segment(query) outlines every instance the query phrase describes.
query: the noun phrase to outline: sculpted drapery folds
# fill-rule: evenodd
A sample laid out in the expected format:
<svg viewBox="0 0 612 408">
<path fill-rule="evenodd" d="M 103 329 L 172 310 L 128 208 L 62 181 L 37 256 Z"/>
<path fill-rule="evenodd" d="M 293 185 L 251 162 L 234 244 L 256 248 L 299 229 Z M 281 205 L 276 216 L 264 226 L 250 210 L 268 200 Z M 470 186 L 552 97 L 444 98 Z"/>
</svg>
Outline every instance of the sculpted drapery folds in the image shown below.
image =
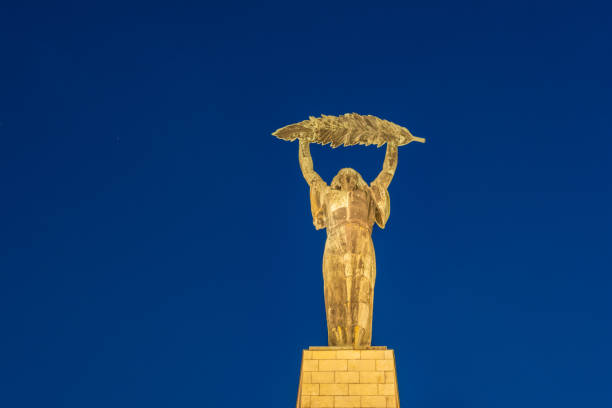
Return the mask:
<svg viewBox="0 0 612 408">
<path fill-rule="evenodd" d="M 374 285 L 376 277 L 376 266 L 374 249 L 371 234 L 374 223 L 383 229 L 390 214 L 390 199 L 387 189 L 396 170 L 398 154 L 396 144 L 388 143 L 382 171 L 369 186 L 358 172 L 350 168 L 340 169 L 329 186 L 314 170 L 308 142 L 300 139 L 299 146 L 299 162 L 303 175 L 310 187 L 310 196 L 313 221 L 316 229 L 326 228 L 327 232 L 323 261 L 324 292 L 328 331 L 328 341 L 330 346 L 371 346 Z"/>
</svg>

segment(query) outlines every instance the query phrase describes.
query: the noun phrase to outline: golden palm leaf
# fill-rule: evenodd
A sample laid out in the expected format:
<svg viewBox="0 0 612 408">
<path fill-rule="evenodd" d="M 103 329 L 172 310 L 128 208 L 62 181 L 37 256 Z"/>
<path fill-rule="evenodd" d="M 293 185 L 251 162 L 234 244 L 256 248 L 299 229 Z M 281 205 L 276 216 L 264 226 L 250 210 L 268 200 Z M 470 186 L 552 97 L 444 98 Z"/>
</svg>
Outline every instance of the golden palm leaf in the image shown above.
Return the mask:
<svg viewBox="0 0 612 408">
<path fill-rule="evenodd" d="M 406 128 L 395 124 L 389 121 L 370 115 L 361 115 L 354 113 L 349 113 L 339 116 L 323 115 L 319 118 L 310 116 L 308 120 L 282 127 L 271 134 L 278 138 L 289 141 L 299 139 L 324 145 L 329 144 L 334 148 L 341 145 L 350 146 L 358 144 L 365 145 L 375 144 L 379 147 L 388 142 L 393 142 L 399 146 L 415 141 L 424 143 L 426 139 L 413 136 Z"/>
</svg>

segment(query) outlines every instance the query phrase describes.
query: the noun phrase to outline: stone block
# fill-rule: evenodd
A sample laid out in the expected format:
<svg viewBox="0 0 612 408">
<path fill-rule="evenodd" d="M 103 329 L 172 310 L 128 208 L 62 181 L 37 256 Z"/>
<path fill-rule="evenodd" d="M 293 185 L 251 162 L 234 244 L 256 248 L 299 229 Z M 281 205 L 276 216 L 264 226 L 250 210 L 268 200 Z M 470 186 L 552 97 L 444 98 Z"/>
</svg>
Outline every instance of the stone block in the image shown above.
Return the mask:
<svg viewBox="0 0 612 408">
<path fill-rule="evenodd" d="M 319 395 L 329 395 L 340 396 L 344 395 L 344 396 L 348 395 L 348 388 L 349 384 L 320 384 Z"/>
<path fill-rule="evenodd" d="M 333 408 L 334 406 L 334 397 L 332 396 L 312 396 L 311 398 L 310 405 L 311 403 L 311 408 Z"/>
<path fill-rule="evenodd" d="M 348 384 L 349 387 L 348 392 L 349 395 L 378 395 L 378 384 Z"/>
<path fill-rule="evenodd" d="M 347 371 L 347 360 L 318 360 L 318 371 Z M 315 361 L 317 360 L 312 360 Z"/>
<path fill-rule="evenodd" d="M 385 383 L 385 374 L 384 372 L 374 371 L 361 371 L 360 374 L 360 383 L 368 383 L 381 384 Z"/>
<path fill-rule="evenodd" d="M 325 360 L 333 359 L 337 359 L 337 351 L 333 350 L 327 350 L 325 351 L 310 351 L 312 354 L 312 359 Z"/>
<path fill-rule="evenodd" d="M 361 359 L 361 351 L 357 350 L 339 350 L 335 353 L 337 353 L 337 357 L 338 359 L 357 360 Z"/>
<path fill-rule="evenodd" d="M 392 396 L 396 394 L 396 388 L 395 384 L 378 384 L 378 393 L 379 395 Z"/>
<path fill-rule="evenodd" d="M 302 395 L 312 396 L 315 395 L 319 395 L 319 384 L 302 384 Z"/>
<path fill-rule="evenodd" d="M 386 397 L 382 396 L 362 396 L 361 399 L 361 407 L 368 408 L 382 408 L 386 407 L 387 403 Z"/>
<path fill-rule="evenodd" d="M 321 384 L 330 383 L 334 383 L 334 372 L 328 371 L 324 371 L 326 372 L 313 372 L 308 374 L 311 374 L 310 382 L 312 383 Z"/>
<path fill-rule="evenodd" d="M 361 351 L 361 360 L 378 359 L 383 360 L 387 357 L 385 355 L 386 351 L 384 350 L 365 350 Z"/>
<path fill-rule="evenodd" d="M 361 396 L 336 396 L 334 399 L 334 408 L 361 408 Z"/>
<path fill-rule="evenodd" d="M 343 372 L 339 371 L 335 373 L 335 382 L 338 383 L 359 383 L 360 381 L 360 373 L 355 371 L 347 371 Z"/>
<path fill-rule="evenodd" d="M 348 360 L 348 370 L 351 371 L 375 371 L 376 367 L 375 363 L 379 361 L 380 360 L 353 360 Z M 381 360 L 380 361 L 387 361 L 385 360 Z"/>
<path fill-rule="evenodd" d="M 318 371 L 318 360 L 304 360 L 302 364 L 302 370 L 306 372 L 309 371 Z"/>
<path fill-rule="evenodd" d="M 376 371 L 394 371 L 394 361 L 392 360 L 375 360 L 376 366 Z"/>
</svg>

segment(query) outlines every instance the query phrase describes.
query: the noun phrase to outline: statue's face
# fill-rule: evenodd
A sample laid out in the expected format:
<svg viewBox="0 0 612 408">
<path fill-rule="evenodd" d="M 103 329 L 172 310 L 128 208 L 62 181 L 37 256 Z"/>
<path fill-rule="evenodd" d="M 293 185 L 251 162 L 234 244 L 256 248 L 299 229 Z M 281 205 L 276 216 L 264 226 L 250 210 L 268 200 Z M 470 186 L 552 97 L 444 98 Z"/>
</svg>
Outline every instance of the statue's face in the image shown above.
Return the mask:
<svg viewBox="0 0 612 408">
<path fill-rule="evenodd" d="M 350 168 L 346 168 L 339 171 L 332 181 L 331 186 L 334 189 L 344 191 L 351 191 L 356 190 L 362 187 L 365 183 L 362 178 L 358 172 Z"/>
</svg>

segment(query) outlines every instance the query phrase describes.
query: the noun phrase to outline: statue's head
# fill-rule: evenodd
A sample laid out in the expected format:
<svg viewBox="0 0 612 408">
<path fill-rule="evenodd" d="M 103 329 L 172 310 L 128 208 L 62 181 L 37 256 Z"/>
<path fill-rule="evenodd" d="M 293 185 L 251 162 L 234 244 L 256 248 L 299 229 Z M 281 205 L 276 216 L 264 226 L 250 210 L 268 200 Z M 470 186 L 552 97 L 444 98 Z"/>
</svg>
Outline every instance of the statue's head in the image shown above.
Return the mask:
<svg viewBox="0 0 612 408">
<path fill-rule="evenodd" d="M 331 188 L 338 190 L 346 191 L 350 191 L 362 189 L 366 188 L 367 184 L 356 170 L 349 168 L 341 169 L 333 179 L 331 183 Z"/>
</svg>

